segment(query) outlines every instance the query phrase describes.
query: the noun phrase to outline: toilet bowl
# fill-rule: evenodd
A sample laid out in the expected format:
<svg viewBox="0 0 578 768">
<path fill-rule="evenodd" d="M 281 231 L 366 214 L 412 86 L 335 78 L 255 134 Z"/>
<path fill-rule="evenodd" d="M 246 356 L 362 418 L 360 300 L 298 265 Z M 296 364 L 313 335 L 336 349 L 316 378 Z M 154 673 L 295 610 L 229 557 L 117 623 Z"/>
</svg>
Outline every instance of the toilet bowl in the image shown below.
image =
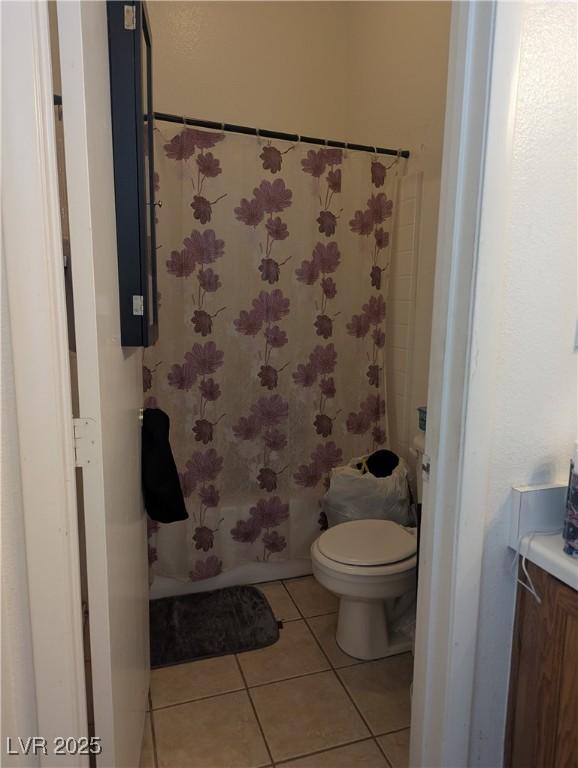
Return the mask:
<svg viewBox="0 0 578 768">
<path fill-rule="evenodd" d="M 412 644 L 409 638 L 395 635 L 391 630 L 391 620 L 400 597 L 414 593 L 416 577 L 417 543 L 416 536 L 400 525 L 391 521 L 370 519 L 346 522 L 328 529 L 312 544 L 311 551 L 313 574 L 319 583 L 340 599 L 336 639 L 338 646 L 352 657 L 368 660 L 404 652 L 411 649 Z"/>
</svg>

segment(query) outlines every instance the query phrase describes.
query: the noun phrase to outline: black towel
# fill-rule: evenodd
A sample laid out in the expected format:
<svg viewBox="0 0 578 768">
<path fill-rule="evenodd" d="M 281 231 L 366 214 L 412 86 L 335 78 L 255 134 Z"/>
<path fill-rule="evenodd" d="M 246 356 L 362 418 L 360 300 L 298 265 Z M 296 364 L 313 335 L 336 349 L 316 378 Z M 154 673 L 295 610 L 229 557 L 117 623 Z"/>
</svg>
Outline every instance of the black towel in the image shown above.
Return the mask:
<svg viewBox="0 0 578 768">
<path fill-rule="evenodd" d="M 183 520 L 188 518 L 177 470 L 169 442 L 170 421 L 168 415 L 160 409 L 145 409 L 143 415 L 142 438 L 142 483 L 145 507 L 150 518 L 158 522 L 167 523 Z"/>
</svg>

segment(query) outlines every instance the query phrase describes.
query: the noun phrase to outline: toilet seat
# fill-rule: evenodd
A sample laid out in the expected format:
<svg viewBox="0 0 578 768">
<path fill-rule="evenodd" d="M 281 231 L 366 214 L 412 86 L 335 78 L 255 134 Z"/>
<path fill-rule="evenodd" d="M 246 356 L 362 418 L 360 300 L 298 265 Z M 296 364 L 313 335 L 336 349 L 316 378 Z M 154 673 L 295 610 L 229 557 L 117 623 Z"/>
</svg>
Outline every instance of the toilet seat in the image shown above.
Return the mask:
<svg viewBox="0 0 578 768">
<path fill-rule="evenodd" d="M 392 566 L 413 559 L 417 550 L 417 538 L 400 525 L 392 521 L 375 519 L 364 519 L 340 524 L 325 531 L 317 540 L 317 550 L 324 558 L 333 562 L 337 565 L 371 569 L 383 567 L 388 569 Z"/>
<path fill-rule="evenodd" d="M 362 565 L 350 565 L 338 562 L 327 557 L 319 550 L 319 538 L 312 543 L 311 554 L 312 559 L 320 569 L 329 574 L 338 575 L 342 578 L 356 582 L 380 580 L 384 577 L 388 577 L 405 573 L 416 569 L 417 562 L 417 553 L 406 559 L 392 564 L 372 566 Z"/>
</svg>

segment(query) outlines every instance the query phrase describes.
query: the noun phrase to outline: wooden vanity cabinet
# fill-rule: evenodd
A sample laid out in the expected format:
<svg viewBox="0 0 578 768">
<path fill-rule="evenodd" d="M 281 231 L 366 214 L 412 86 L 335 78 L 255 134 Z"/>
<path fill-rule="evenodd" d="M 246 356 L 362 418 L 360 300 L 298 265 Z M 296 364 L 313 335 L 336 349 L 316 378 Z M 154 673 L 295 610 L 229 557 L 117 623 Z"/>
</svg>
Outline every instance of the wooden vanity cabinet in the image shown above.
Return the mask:
<svg viewBox="0 0 578 768">
<path fill-rule="evenodd" d="M 578 592 L 529 562 L 527 568 L 542 603 L 538 603 L 525 588 L 519 587 L 518 591 L 513 641 L 507 728 L 504 765 L 514 768 L 578 768 Z"/>
</svg>

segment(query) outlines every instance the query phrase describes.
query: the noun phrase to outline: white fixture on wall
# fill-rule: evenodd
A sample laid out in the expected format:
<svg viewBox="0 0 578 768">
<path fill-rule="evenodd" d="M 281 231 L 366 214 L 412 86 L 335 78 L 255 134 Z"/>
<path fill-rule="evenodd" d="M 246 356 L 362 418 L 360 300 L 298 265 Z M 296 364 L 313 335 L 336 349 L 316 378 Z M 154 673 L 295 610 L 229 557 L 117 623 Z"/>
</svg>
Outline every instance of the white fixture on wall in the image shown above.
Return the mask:
<svg viewBox="0 0 578 768">
<path fill-rule="evenodd" d="M 512 503 L 509 545 L 512 549 L 517 550 L 522 539 L 526 536 L 535 532 L 548 531 L 562 527 L 567 486 L 563 484 L 542 484 L 512 487 Z"/>
<path fill-rule="evenodd" d="M 574 589 L 578 591 L 578 561 L 563 552 L 562 528 L 564 519 L 565 505 L 568 488 L 566 484 L 544 484 L 513 487 L 512 492 L 512 501 L 509 545 L 512 550 Z"/>
</svg>

